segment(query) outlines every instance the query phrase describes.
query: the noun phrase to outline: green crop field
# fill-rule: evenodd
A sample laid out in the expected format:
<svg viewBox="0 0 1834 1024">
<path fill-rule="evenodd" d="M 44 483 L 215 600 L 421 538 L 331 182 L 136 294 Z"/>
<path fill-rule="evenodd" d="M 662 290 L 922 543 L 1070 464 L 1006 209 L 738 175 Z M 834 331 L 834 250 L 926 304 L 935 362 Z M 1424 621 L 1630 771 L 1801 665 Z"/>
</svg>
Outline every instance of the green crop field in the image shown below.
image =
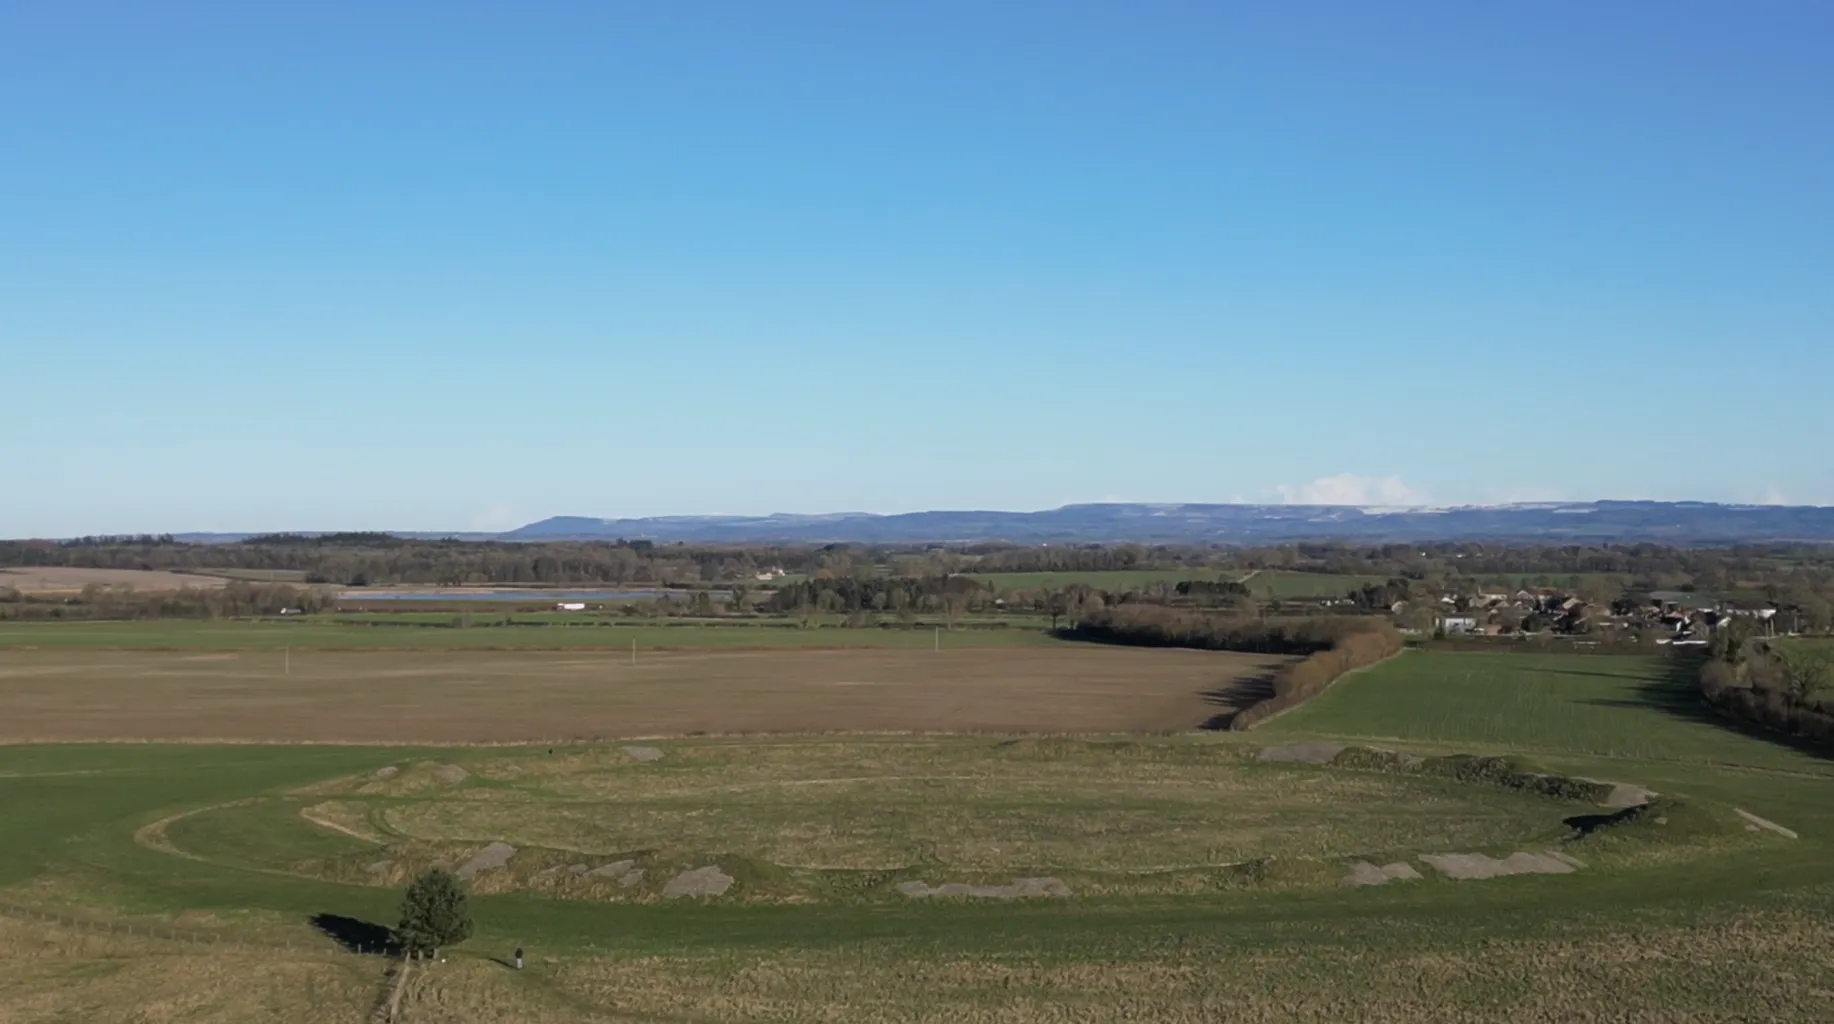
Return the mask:
<svg viewBox="0 0 1834 1024">
<path fill-rule="evenodd" d="M 1694 690 L 1694 664 L 1660 657 L 1434 652 L 1407 654 L 1342 681 L 1317 699 L 1271 722 L 1257 735 L 1323 737 L 1423 751 L 1475 750 L 1519 752 L 1553 768 L 1605 777 L 1634 775 L 1634 781 L 1665 791 L 1686 791 L 1741 804 L 1756 813 L 1805 821 L 1807 831 L 1834 828 L 1821 782 L 1834 779 L 1834 760 L 1788 741 L 1747 730 L 1706 710 Z"/>
<path fill-rule="evenodd" d="M 1377 575 L 1360 575 L 1264 570 L 1254 574 L 1248 581 L 1252 591 L 1263 598 L 1304 598 L 1341 597 L 1362 586 L 1385 583 L 1389 577 Z M 1473 578 L 1483 586 L 1512 592 L 1520 587 L 1561 587 L 1623 582 L 1620 576 L 1605 573 L 1547 574 L 1481 574 Z"/>
<path fill-rule="evenodd" d="M 1386 577 L 1278 571 L 1263 571 L 1254 574 L 1248 581 L 1251 592 L 1262 598 L 1304 598 L 1343 597 L 1362 586 L 1386 582 Z"/>
<path fill-rule="evenodd" d="M 1552 654 L 1413 652 L 1368 670 L 1267 726 L 1264 734 L 1296 731 L 1371 740 L 1414 742 L 1469 748 L 1576 754 L 1651 762 L 1681 761 L 1778 766 L 1801 765 L 1803 756 L 1780 744 L 1755 743 L 1702 709 L 1693 688 L 1694 665 L 1661 657 Z"/>
<path fill-rule="evenodd" d="M 378 1003 L 386 961 L 373 953 L 410 873 L 430 863 L 483 865 L 470 878 L 477 932 L 444 963 L 414 967 L 403 986 L 400 1022 L 789 1021 L 1315 1021 L 1822 1020 L 1834 995 L 1834 760 L 1734 728 L 1700 712 L 1677 665 L 1642 657 L 1411 653 L 1342 681 L 1323 696 L 1251 733 L 1148 736 L 670 736 L 638 741 L 483 747 L 108 744 L 0 745 L 0 1021 L 366 1021 Z M 1656 789 L 1652 811 L 1581 838 L 1564 819 L 1605 814 L 1577 791 L 1553 797 L 1402 760 L 1328 755 L 1347 742 L 1414 754 L 1521 754 L 1532 767 Z M 1422 858 L 1455 855 L 1521 856 L 1560 873 L 1462 879 Z M 354 694 L 347 716 L 397 719 L 438 706 L 437 686 L 382 711 Z M 41 652 L 0 651 L 0 700 L 33 679 Z M 1350 888 L 1356 863 L 1414 865 L 1420 879 Z M 1126 698 L 1129 673 L 1087 675 L 1074 690 Z M 146 679 L 188 672 L 182 655 L 162 655 Z M 991 678 L 940 699 L 967 708 Z M 500 961 L 516 945 L 531 955 L 520 974 Z M 1196 652 L 1170 652 L 1197 674 L 1209 671 Z M 1799 836 L 1746 824 L 1743 809 Z"/>
<path fill-rule="evenodd" d="M 998 589 L 1011 590 L 1053 590 L 1079 584 L 1097 589 L 1117 591 L 1140 588 L 1153 583 L 1175 583 L 1188 580 L 1210 580 L 1230 578 L 1238 574 L 1203 568 L 1126 570 L 966 573 L 969 577 Z"/>
</svg>

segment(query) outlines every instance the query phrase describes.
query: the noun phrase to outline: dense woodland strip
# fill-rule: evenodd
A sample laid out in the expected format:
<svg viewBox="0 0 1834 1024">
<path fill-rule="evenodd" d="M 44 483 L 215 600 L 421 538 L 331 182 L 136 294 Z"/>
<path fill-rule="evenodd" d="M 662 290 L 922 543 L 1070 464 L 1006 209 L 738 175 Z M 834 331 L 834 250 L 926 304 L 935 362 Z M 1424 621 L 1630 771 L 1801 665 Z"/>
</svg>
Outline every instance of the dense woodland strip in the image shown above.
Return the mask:
<svg viewBox="0 0 1834 1024">
<path fill-rule="evenodd" d="M 1376 618 L 1331 616 L 1260 619 L 1187 612 L 1144 605 L 1125 605 L 1090 612 L 1062 632 L 1069 638 L 1139 646 L 1179 647 L 1207 650 L 1306 655 L 1329 650 L 1347 636 L 1386 629 L 1386 623 Z"/>
<path fill-rule="evenodd" d="M 536 543 L 414 540 L 361 532 L 310 537 L 278 535 L 225 544 L 181 543 L 169 537 L 85 538 L 68 541 L 0 540 L 0 565 L 177 570 L 276 570 L 303 573 L 307 582 L 343 585 L 384 585 L 700 583 L 739 580 L 776 567 L 795 574 L 942 576 L 966 572 L 1089 572 L 1150 569 L 1205 574 L 1282 570 L 1428 582 L 1506 576 L 1553 586 L 1577 586 L 1602 573 L 1644 589 L 1725 590 L 1756 585 L 1774 602 L 1788 595 L 1834 597 L 1834 549 L 1824 546 L 1775 544 L 1730 548 L 1683 549 L 1656 545 L 1510 545 L 1474 543 L 1393 545 L 1297 544 L 1265 547 L 1105 545 L 814 546 L 653 544 L 647 541 Z"/>
<path fill-rule="evenodd" d="M 324 588 L 296 587 L 288 585 L 234 582 L 222 586 L 141 593 L 128 588 L 90 585 L 78 597 L 29 600 L 0 591 L 0 620 L 70 620 L 227 619 L 315 613 L 328 610 L 336 604 L 336 593 Z"/>
<path fill-rule="evenodd" d="M 1728 630 L 1715 637 L 1709 655 L 1700 669 L 1701 697 L 1721 712 L 1768 729 L 1834 748 L 1834 644 L 1823 641 L 1796 641 L 1761 638 L 1742 630 Z"/>
</svg>

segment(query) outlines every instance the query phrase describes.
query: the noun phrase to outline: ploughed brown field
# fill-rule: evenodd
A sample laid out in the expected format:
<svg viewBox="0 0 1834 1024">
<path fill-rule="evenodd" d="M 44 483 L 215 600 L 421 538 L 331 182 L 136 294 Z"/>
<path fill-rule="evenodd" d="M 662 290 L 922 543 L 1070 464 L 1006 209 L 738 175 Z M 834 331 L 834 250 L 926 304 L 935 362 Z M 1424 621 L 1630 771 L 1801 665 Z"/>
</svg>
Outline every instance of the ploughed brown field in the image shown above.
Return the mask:
<svg viewBox="0 0 1834 1024">
<path fill-rule="evenodd" d="M 0 651 L 0 741 L 215 740 L 411 743 L 512 742 L 711 733 L 912 732 L 1104 733 L 1190 730 L 1231 712 L 1231 694 L 1256 692 L 1282 659 L 1271 656 L 1069 645 L 1038 649 L 667 652 L 629 656 L 595 652 L 262 652 Z"/>
<path fill-rule="evenodd" d="M 9 587 L 26 594 L 76 594 L 92 583 L 112 587 L 128 587 L 141 592 L 165 592 L 188 588 L 215 588 L 225 586 L 230 581 L 220 577 L 150 570 L 26 566 L 0 569 L 0 587 Z"/>
</svg>

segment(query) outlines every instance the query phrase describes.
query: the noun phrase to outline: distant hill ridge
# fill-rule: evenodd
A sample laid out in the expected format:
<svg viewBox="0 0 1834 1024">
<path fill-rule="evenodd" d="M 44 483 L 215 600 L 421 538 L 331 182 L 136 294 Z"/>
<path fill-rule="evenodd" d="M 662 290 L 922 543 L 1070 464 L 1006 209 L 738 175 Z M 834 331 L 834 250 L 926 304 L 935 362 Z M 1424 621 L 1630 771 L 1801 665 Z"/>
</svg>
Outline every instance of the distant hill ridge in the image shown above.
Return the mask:
<svg viewBox="0 0 1834 1024">
<path fill-rule="evenodd" d="M 1076 542 L 1259 543 L 1306 540 L 1389 541 L 1474 540 L 1525 541 L 1646 541 L 1677 544 L 1706 544 L 1775 541 L 1834 542 L 1834 508 L 1807 506 L 1752 506 L 1700 502 L 1600 501 L 1419 508 L 1294 505 L 1201 504 L 1080 504 L 1036 512 L 932 511 L 885 515 L 862 513 L 750 516 L 673 516 L 621 519 L 557 516 L 499 535 L 510 540 L 634 540 L 706 542 L 800 542 L 928 543 L 981 541 Z"/>
<path fill-rule="evenodd" d="M 751 516 L 689 515 L 613 519 L 559 515 L 504 532 L 446 531 L 391 531 L 398 538 L 485 541 L 609 541 L 618 539 L 702 543 L 866 543 L 899 544 L 1001 541 L 1020 543 L 1194 543 L 1249 544 L 1336 540 L 1368 543 L 1476 540 L 1555 543 L 1654 542 L 1681 546 L 1771 542 L 1834 543 L 1834 507 L 1736 505 L 1701 502 L 1597 501 L 1547 502 L 1433 508 L 1372 506 L 1112 503 L 1071 505 L 1044 511 L 948 510 L 896 514 L 848 513 Z M 256 533 L 179 533 L 177 540 L 198 543 L 234 542 L 256 537 Z"/>
</svg>

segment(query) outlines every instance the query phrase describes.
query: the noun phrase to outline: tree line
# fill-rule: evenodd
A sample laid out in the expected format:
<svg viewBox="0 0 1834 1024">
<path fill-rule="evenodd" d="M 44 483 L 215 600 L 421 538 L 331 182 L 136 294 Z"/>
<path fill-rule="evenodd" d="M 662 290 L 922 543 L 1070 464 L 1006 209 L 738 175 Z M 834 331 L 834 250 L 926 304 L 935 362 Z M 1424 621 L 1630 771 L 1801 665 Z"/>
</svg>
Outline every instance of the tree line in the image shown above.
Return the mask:
<svg viewBox="0 0 1834 1024">
<path fill-rule="evenodd" d="M 1139 604 L 1124 604 L 1087 611 L 1073 624 L 1059 632 L 1069 638 L 1124 645 L 1191 648 L 1208 650 L 1307 655 L 1331 649 L 1349 635 L 1394 630 L 1381 620 L 1372 617 L 1326 616 L 1271 618 L 1246 618 Z"/>
<path fill-rule="evenodd" d="M 1402 651 L 1404 636 L 1383 620 L 1369 617 L 1322 617 L 1275 619 L 1246 619 L 1138 605 L 1125 605 L 1089 614 L 1065 632 L 1071 637 L 1102 642 L 1147 646 L 1164 646 L 1305 656 L 1278 668 L 1272 678 L 1270 695 L 1233 715 L 1228 726 L 1233 730 L 1242 730 L 1318 695 L 1346 673 L 1373 664 Z"/>
<path fill-rule="evenodd" d="M 1272 696 L 1241 710 L 1230 721 L 1231 731 L 1241 731 L 1317 696 L 1346 673 L 1375 664 L 1404 650 L 1404 639 L 1398 631 L 1384 624 L 1371 628 L 1358 628 L 1343 633 L 1329 649 L 1315 652 L 1301 660 L 1283 666 L 1274 674 Z"/>
<path fill-rule="evenodd" d="M 1710 705 L 1732 716 L 1784 734 L 1801 737 L 1820 744 L 1834 744 L 1834 643 L 1811 641 L 1781 641 L 1758 637 L 1753 626 L 1736 620 L 1731 626 L 1715 633 L 1699 675 L 1700 694 Z"/>
<path fill-rule="evenodd" d="M 166 535 L 87 537 L 64 541 L 0 540 L 0 565 L 170 569 L 231 568 L 314 572 L 340 584 L 359 571 L 388 583 L 440 583 L 477 576 L 476 582 L 611 582 L 722 579 L 777 566 L 794 573 L 944 576 L 967 572 L 1092 572 L 1141 569 L 1190 569 L 1193 576 L 1275 570 L 1439 581 L 1484 576 L 1544 578 L 1556 586 L 1575 576 L 1606 574 L 1645 581 L 1654 589 L 1722 589 L 1752 585 L 1827 591 L 1834 583 L 1834 551 L 1822 546 L 1772 544 L 1729 548 L 1676 548 L 1655 544 L 1610 545 L 1390 544 L 1307 543 L 1251 547 L 1123 544 L 1054 546 L 978 545 L 657 545 L 649 541 L 539 542 L 425 540 L 370 532 L 319 535 L 269 534 L 231 543 L 187 543 Z"/>
<path fill-rule="evenodd" d="M 1261 613 L 1247 586 L 1215 580 L 1261 570 L 1356 575 L 1382 582 L 1347 588 L 1339 597 L 1361 613 L 1381 614 L 1401 599 L 1417 605 L 1450 593 L 1466 597 L 1524 586 L 1556 588 L 1598 606 L 1632 594 L 1671 589 L 1725 594 L 1786 609 L 1789 626 L 1815 632 L 1834 627 L 1834 549 L 1769 544 L 1720 549 L 1678 549 L 1660 545 L 1294 544 L 1246 548 L 1161 545 L 725 545 L 655 544 L 642 540 L 610 542 L 535 542 L 418 540 L 377 533 L 343 533 L 318 536 L 275 534 L 222 545 L 186 543 L 167 536 L 91 537 L 68 541 L 0 541 L 0 566 L 47 566 L 268 574 L 277 582 L 344 587 L 399 585 L 544 585 L 723 588 L 765 575 L 764 590 L 776 585 L 777 570 L 824 585 L 792 590 L 770 604 L 773 611 L 859 615 L 1014 610 L 1075 619 L 1088 607 L 1147 603 Z M 987 586 L 981 595 L 951 581 L 969 572 L 1099 572 L 1123 569 L 1189 571 L 1186 581 L 1095 587 Z M 917 582 L 883 585 L 884 578 Z"/>
<path fill-rule="evenodd" d="M 989 589 L 976 580 L 961 576 L 921 577 L 864 576 L 815 578 L 786 583 L 772 592 L 763 604 L 764 610 L 781 614 L 811 610 L 822 613 L 953 611 L 958 613 L 985 610 L 998 600 Z"/>
<path fill-rule="evenodd" d="M 317 612 L 330 609 L 335 596 L 322 589 L 276 584 L 233 582 L 217 588 L 190 588 L 161 592 L 140 592 L 131 588 L 89 583 L 76 600 L 26 600 L 15 591 L 0 592 L 0 620 L 107 619 L 215 619 Z"/>
<path fill-rule="evenodd" d="M 0 566 L 162 570 L 195 572 L 231 570 L 287 573 L 304 583 L 355 586 L 414 584 L 447 585 L 637 584 L 690 586 L 708 582 L 748 578 L 768 568 L 810 573 L 828 568 L 832 554 L 821 549 L 785 547 L 657 546 L 646 543 L 532 543 L 405 540 L 384 534 L 343 534 L 312 538 L 278 535 L 225 544 L 169 543 L 156 538 L 106 543 L 60 543 L 36 541 L 0 541 Z"/>
</svg>

